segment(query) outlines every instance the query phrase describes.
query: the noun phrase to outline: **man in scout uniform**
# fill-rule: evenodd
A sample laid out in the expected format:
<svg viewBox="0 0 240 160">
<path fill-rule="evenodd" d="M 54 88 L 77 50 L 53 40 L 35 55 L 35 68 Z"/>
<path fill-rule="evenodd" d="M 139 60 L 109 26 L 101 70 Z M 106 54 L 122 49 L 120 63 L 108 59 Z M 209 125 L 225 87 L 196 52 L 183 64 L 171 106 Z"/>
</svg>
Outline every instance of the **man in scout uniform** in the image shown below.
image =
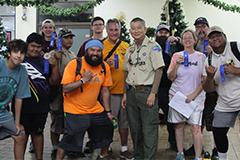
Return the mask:
<svg viewBox="0 0 240 160">
<path fill-rule="evenodd" d="M 63 99 L 61 93 L 61 87 L 59 86 L 55 86 L 51 88 L 57 91 L 56 96 L 53 101 L 50 105 L 51 113 L 51 121 L 52 119 L 51 126 L 51 134 L 50 132 L 52 145 L 53 147 L 51 155 L 52 158 L 56 158 L 57 149 L 59 141 L 59 136 L 64 133 L 64 127 L 63 108 Z M 65 68 L 69 61 L 76 57 L 75 53 L 71 52 L 70 49 L 73 43 L 73 37 L 75 36 L 70 30 L 66 29 L 63 29 L 59 31 L 58 37 L 61 37 L 62 41 L 62 50 L 52 50 L 49 54 L 57 59 L 57 66 L 62 77 L 64 69 Z M 57 44 L 60 46 L 61 44 Z"/>
<path fill-rule="evenodd" d="M 158 127 L 159 123 L 158 110 L 157 95 L 158 89 L 162 74 L 162 70 L 165 65 L 164 64 L 161 51 L 161 47 L 155 42 L 150 41 L 145 35 L 147 29 L 145 26 L 145 21 L 138 17 L 133 19 L 130 23 L 131 29 L 129 30 L 131 35 L 135 40 L 135 43 L 128 48 L 125 57 L 123 68 L 126 71 L 125 74 L 127 86 L 126 84 L 124 90 L 124 95 L 122 101 L 122 106 L 126 109 L 132 138 L 133 142 L 134 152 L 134 159 L 155 159 L 155 154 L 157 150 L 158 142 Z"/>
<path fill-rule="evenodd" d="M 128 151 L 127 146 L 128 134 L 129 132 L 128 127 L 128 123 L 126 114 L 126 110 L 121 106 L 121 100 L 123 96 L 124 88 L 124 80 L 125 72 L 122 68 L 126 51 L 129 45 L 129 44 L 123 41 L 119 40 L 121 29 L 121 25 L 120 23 L 117 19 L 113 18 L 115 19 L 110 19 L 107 21 L 106 28 L 108 36 L 108 39 L 103 42 L 104 47 L 103 54 L 103 60 L 107 62 L 110 67 L 113 83 L 113 85 L 109 88 L 110 90 L 110 102 L 112 114 L 116 116 L 118 119 L 118 130 L 120 135 L 121 141 L 121 146 L 120 157 L 126 159 L 133 159 L 133 154 Z"/>
</svg>

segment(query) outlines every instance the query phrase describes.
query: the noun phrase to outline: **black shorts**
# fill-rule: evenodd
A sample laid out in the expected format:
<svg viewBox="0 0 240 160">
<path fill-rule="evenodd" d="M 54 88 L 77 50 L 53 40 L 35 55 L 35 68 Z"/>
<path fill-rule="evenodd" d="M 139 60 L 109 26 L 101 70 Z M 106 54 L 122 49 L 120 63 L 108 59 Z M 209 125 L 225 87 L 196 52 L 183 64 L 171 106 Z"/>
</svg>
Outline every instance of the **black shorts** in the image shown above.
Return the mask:
<svg viewBox="0 0 240 160">
<path fill-rule="evenodd" d="M 78 152 L 82 150 L 84 136 L 86 131 L 88 131 L 88 133 L 91 138 L 93 145 L 94 148 L 101 148 L 110 145 L 110 144 L 113 140 L 112 141 L 113 135 L 113 125 L 111 120 L 110 120 L 105 112 L 100 113 L 84 115 L 79 115 L 75 114 L 65 113 L 64 120 L 64 135 L 60 143 L 59 142 L 59 147 L 65 150 L 74 152 Z"/>
<path fill-rule="evenodd" d="M 28 134 L 32 133 L 38 135 L 44 134 L 43 133 L 45 127 L 46 121 L 48 115 L 48 111 L 47 113 L 21 113 L 20 124 L 22 124 L 24 126 L 26 134 Z"/>
</svg>

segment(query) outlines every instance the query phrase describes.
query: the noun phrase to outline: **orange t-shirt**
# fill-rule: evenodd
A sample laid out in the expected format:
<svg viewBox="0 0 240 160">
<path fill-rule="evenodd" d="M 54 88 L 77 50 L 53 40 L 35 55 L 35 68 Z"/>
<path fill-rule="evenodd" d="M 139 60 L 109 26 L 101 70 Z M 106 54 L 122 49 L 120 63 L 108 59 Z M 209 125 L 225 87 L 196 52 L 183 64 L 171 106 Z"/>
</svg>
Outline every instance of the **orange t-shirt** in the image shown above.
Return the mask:
<svg viewBox="0 0 240 160">
<path fill-rule="evenodd" d="M 129 45 L 129 44 L 123 41 L 122 41 L 115 51 L 114 52 L 110 58 L 114 58 L 114 55 L 118 55 L 118 60 L 119 58 L 118 65 L 119 65 L 118 69 L 115 69 L 115 63 L 111 66 L 110 66 L 113 83 L 113 84 L 110 88 L 110 94 L 123 94 L 124 90 L 124 82 L 125 70 L 122 69 L 124 61 L 125 54 L 127 49 Z M 113 49 L 114 45 L 111 43 L 110 43 L 108 39 L 103 42 L 104 47 L 103 52 L 103 60 L 107 57 L 108 53 Z"/>
<path fill-rule="evenodd" d="M 83 69 L 85 69 L 86 73 L 89 69 L 90 70 L 94 73 L 92 74 L 97 74 L 91 81 L 86 83 L 82 86 L 83 92 L 81 92 L 81 87 L 71 92 L 67 93 L 63 93 L 64 98 L 64 102 L 63 104 L 64 108 L 64 112 L 70 113 L 73 114 L 87 114 L 100 113 L 104 111 L 104 109 L 100 103 L 97 100 L 101 87 L 101 86 L 105 86 L 108 87 L 112 85 L 112 80 L 111 76 L 110 69 L 107 63 L 104 62 L 105 67 L 106 71 L 106 75 L 105 76 L 104 71 L 100 76 L 101 69 L 102 71 L 102 66 L 100 65 L 93 67 L 87 64 L 83 56 L 82 59 L 81 75 L 83 75 Z M 80 80 L 81 76 L 79 75 L 76 76 L 77 62 L 76 58 L 75 60 L 70 61 L 66 67 L 63 76 L 61 84 L 67 84 L 75 82 L 79 80 Z"/>
</svg>

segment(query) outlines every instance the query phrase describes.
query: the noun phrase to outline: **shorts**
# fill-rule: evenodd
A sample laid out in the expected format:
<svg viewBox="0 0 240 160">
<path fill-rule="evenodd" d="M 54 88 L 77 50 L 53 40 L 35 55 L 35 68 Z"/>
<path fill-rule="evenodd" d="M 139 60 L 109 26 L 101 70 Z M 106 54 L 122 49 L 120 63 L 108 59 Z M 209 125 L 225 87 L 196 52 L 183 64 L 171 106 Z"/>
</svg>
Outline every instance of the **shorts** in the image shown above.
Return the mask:
<svg viewBox="0 0 240 160">
<path fill-rule="evenodd" d="M 118 118 L 118 127 L 121 128 L 128 128 L 128 123 L 127 118 L 126 109 L 123 108 L 121 104 L 121 102 L 123 95 L 121 94 L 111 94 L 110 97 L 111 110 L 112 114 Z"/>
<path fill-rule="evenodd" d="M 20 134 L 15 134 L 17 133 L 17 129 L 15 125 L 15 122 L 12 118 L 12 120 L 2 123 L 0 123 L 0 140 L 5 139 L 3 138 L 7 138 L 11 136 L 15 136 L 22 135 L 24 133 L 26 133 L 22 130 L 18 133 Z"/>
<path fill-rule="evenodd" d="M 169 107 L 168 122 L 171 123 L 178 123 L 185 122 L 187 119 L 187 121 L 189 125 L 197 125 L 201 126 L 202 122 L 202 115 L 203 111 L 196 109 L 195 109 L 189 118 L 188 120 L 185 116 L 184 116 L 175 110 L 171 107 Z"/>
<path fill-rule="evenodd" d="M 51 113 L 51 121 L 52 119 L 51 125 L 51 129 L 50 127 L 51 132 L 58 134 L 63 134 L 64 132 L 64 116 L 63 112 L 62 114 L 57 114 Z"/>
<path fill-rule="evenodd" d="M 36 135 L 40 135 L 44 133 L 43 132 L 45 127 L 46 120 L 48 115 L 48 111 L 47 113 L 21 113 L 20 124 L 22 124 L 24 126 L 26 134 L 30 134 L 32 133 Z"/>
<path fill-rule="evenodd" d="M 68 151 L 77 152 L 82 151 L 83 143 L 84 136 L 86 131 L 88 132 L 89 136 L 90 137 L 93 144 L 93 148 L 101 148 L 110 145 L 113 140 L 112 141 L 113 135 L 113 124 L 111 120 L 110 120 L 105 112 L 100 113 L 84 115 L 79 115 L 75 114 L 65 113 L 64 120 L 64 125 L 65 125 L 63 138 L 62 139 L 59 144 L 59 147 L 63 149 Z"/>
<path fill-rule="evenodd" d="M 214 112 L 213 127 L 220 128 L 225 128 L 234 127 L 237 115 L 238 115 L 239 111 L 233 112 L 223 112 L 217 111 L 215 110 Z"/>
</svg>

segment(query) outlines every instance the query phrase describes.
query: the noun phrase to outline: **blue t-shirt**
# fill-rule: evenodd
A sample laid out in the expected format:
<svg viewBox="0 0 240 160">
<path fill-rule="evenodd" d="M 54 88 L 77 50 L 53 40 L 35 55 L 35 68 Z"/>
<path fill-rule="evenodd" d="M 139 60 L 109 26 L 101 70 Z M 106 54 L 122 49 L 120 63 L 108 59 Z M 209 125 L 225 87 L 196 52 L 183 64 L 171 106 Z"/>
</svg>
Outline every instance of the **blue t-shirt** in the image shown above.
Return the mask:
<svg viewBox="0 0 240 160">
<path fill-rule="evenodd" d="M 12 115 L 6 110 L 6 108 L 10 101 L 13 97 L 21 99 L 30 97 L 31 96 L 30 91 L 28 77 L 28 75 L 26 70 L 22 65 L 18 65 L 14 70 L 9 70 L 6 65 L 5 63 L 5 59 L 0 59 L 0 123 L 3 123 L 9 121 L 13 119 Z"/>
</svg>

